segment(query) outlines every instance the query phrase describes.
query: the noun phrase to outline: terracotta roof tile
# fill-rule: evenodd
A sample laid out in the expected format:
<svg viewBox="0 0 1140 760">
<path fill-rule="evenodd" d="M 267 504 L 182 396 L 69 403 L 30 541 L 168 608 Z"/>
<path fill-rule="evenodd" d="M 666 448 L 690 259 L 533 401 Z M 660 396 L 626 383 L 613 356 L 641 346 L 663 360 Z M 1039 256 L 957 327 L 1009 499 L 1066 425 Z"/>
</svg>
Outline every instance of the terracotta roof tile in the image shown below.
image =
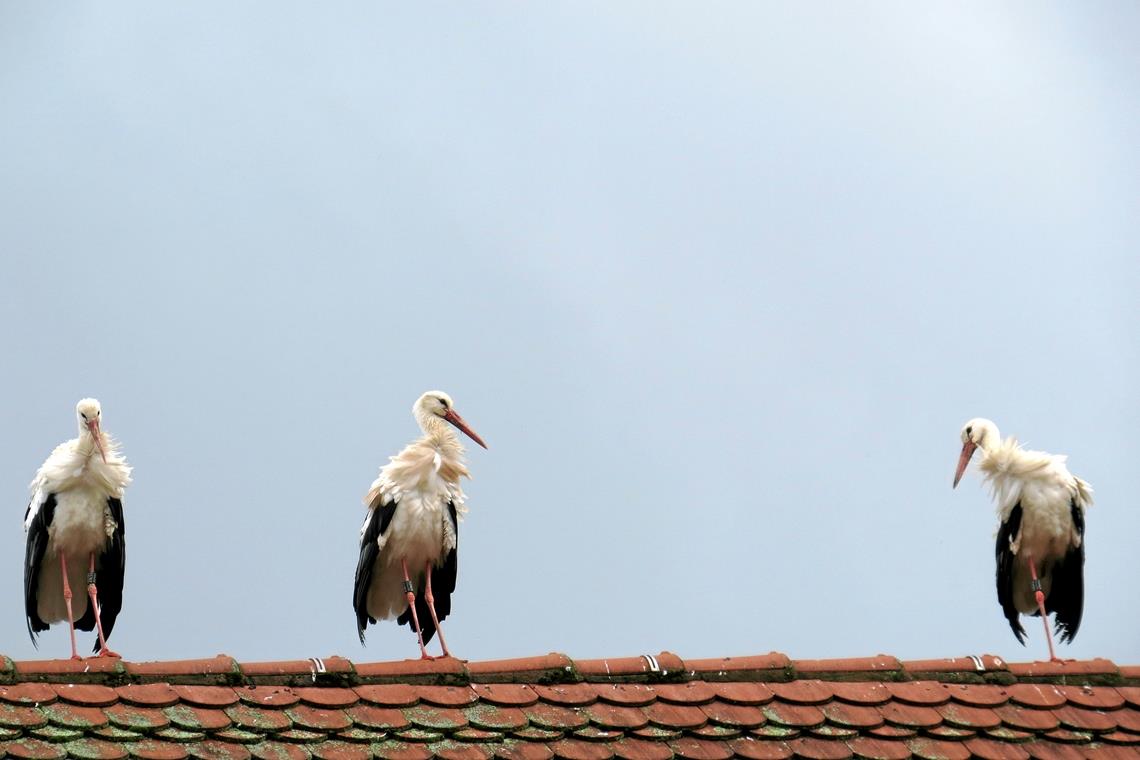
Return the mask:
<svg viewBox="0 0 1140 760">
<path fill-rule="evenodd" d="M 522 709 L 524 713 L 532 724 L 540 728 L 551 730 L 574 730 L 588 724 L 589 716 L 580 708 L 576 709 L 543 702 Z"/>
<path fill-rule="evenodd" d="M 613 756 L 612 750 L 604 744 L 572 739 L 563 739 L 550 745 L 556 757 L 571 760 L 607 760 Z"/>
<path fill-rule="evenodd" d="M 944 704 L 950 700 L 950 694 L 942 683 L 931 681 L 889 683 L 885 686 L 896 700 L 914 705 L 926 705 L 930 706 Z"/>
<path fill-rule="evenodd" d="M 269 733 L 289 729 L 292 725 L 292 721 L 283 710 L 269 708 L 255 707 L 247 703 L 243 702 L 224 709 L 224 713 L 234 726 L 240 729 L 263 733 Z"/>
<path fill-rule="evenodd" d="M 879 709 L 869 706 L 848 704 L 838 701 L 834 701 L 822 708 L 823 713 L 829 723 L 839 726 L 859 729 L 876 727 L 883 724 L 884 718 Z"/>
<path fill-rule="evenodd" d="M 740 705 L 724 702 L 718 700 L 708 704 L 703 704 L 699 707 L 711 721 L 726 726 L 745 728 L 753 728 L 763 725 L 767 719 L 762 710 L 756 706 L 746 705 Z"/>
<path fill-rule="evenodd" d="M 128 752 L 121 746 L 105 740 L 89 738 L 85 738 L 67 743 L 65 747 L 70 757 L 94 760 L 120 760 L 129 756 Z"/>
<path fill-rule="evenodd" d="M 103 710 L 96 707 L 89 707 L 63 703 L 56 703 L 40 708 L 42 714 L 48 718 L 49 722 L 57 726 L 82 729 L 96 728 L 106 725 L 109 721 Z"/>
<path fill-rule="evenodd" d="M 308 751 L 298 746 L 280 742 L 267 741 L 249 747 L 250 754 L 259 760 L 306 760 L 311 756 Z"/>
<path fill-rule="evenodd" d="M 1061 727 L 1077 731 L 1087 731 L 1097 733 L 1108 732 L 1116 729 L 1116 723 L 1111 714 L 1077 707 L 1066 705 L 1053 711 L 1061 723 Z"/>
<path fill-rule="evenodd" d="M 384 684 L 382 685 L 371 685 L 357 686 L 354 690 L 361 699 L 372 704 L 389 707 L 402 707 L 415 705 L 419 701 L 419 697 L 414 687 L 407 684 Z"/>
<path fill-rule="evenodd" d="M 131 684 L 120 686 L 115 689 L 121 703 L 132 704 L 145 707 L 164 707 L 176 704 L 180 701 L 180 697 L 170 685 L 162 683 L 152 683 L 150 684 Z"/>
<path fill-rule="evenodd" d="M 475 703 L 478 699 L 478 695 L 467 686 L 460 687 L 454 686 L 416 686 L 416 692 L 422 702 L 443 707 L 462 707 Z"/>
<path fill-rule="evenodd" d="M 939 705 L 935 709 L 943 718 L 945 722 L 952 726 L 980 730 L 995 728 L 1000 725 L 1002 721 L 992 709 L 969 706 L 951 702 L 947 704 Z"/>
<path fill-rule="evenodd" d="M 845 742 L 827 741 L 812 737 L 800 737 L 790 741 L 789 744 L 796 756 L 813 760 L 842 760 L 853 757 L 853 753 Z"/>
<path fill-rule="evenodd" d="M 721 741 L 734 738 L 741 736 L 746 732 L 743 729 L 724 726 L 713 723 L 707 723 L 704 725 L 687 731 L 690 735 L 701 738 L 707 738 Z"/>
<path fill-rule="evenodd" d="M 169 742 L 148 739 L 131 744 L 129 750 L 132 756 L 142 758 L 146 760 L 178 760 L 188 757 L 188 753 L 182 745 Z"/>
<path fill-rule="evenodd" d="M 882 707 L 881 711 L 885 720 L 893 725 L 905 728 L 914 728 L 919 729 L 928 728 L 939 725 L 942 721 L 942 716 L 933 708 L 898 702 L 893 702 Z"/>
<path fill-rule="evenodd" d="M 653 689 L 658 700 L 678 704 L 701 704 L 711 702 L 718 697 L 715 689 L 706 682 L 696 681 L 697 682 L 674 683 L 665 683 L 655 684 Z"/>
<path fill-rule="evenodd" d="M 74 704 L 101 707 L 113 704 L 118 700 L 118 695 L 114 689 L 104 685 L 84 684 L 57 684 L 53 686 L 56 693 L 61 699 Z"/>
<path fill-rule="evenodd" d="M 374 744 L 370 748 L 375 756 L 392 760 L 428 760 L 432 757 L 432 753 L 426 746 L 405 744 L 392 740 Z"/>
<path fill-rule="evenodd" d="M 761 757 L 960 758 L 972 752 L 979 757 L 1133 757 L 1140 751 L 1140 670 L 1102 662 L 1008 665 L 995 656 L 900 663 L 889 657 L 794 662 L 779 654 L 685 662 L 670 652 L 654 656 L 573 661 L 563 655 L 469 664 L 455 659 L 353 664 L 342 658 L 238 665 L 228 656 L 171 663 L 102 662 L 88 672 L 70 662 L 17 663 L 1 673 L 15 682 L 0 685 L 0 750 L 16 755 L 99 757 L 430 757 L 602 757 Z"/>
<path fill-rule="evenodd" d="M 1059 707 L 1065 704 L 1067 698 L 1056 687 L 1050 684 L 1027 683 L 1023 684 L 1019 683 L 1006 688 L 1012 702 L 1023 706 L 1046 709 Z"/>
<path fill-rule="evenodd" d="M 908 746 L 902 742 L 877 739 L 869 737 L 857 737 L 847 742 L 849 748 L 857 758 L 869 760 L 907 760 L 912 754 Z"/>
<path fill-rule="evenodd" d="M 643 711 L 637 708 L 605 703 L 596 703 L 585 708 L 584 711 L 591 723 L 601 728 L 614 729 L 635 729 L 640 728 L 648 724 L 648 719 Z"/>
<path fill-rule="evenodd" d="M 57 699 L 55 691 L 50 684 L 30 682 L 0 686 L 0 701 L 21 705 L 35 705 L 53 702 Z"/>
<path fill-rule="evenodd" d="M 1009 700 L 1009 696 L 1003 687 L 995 685 L 974 684 L 970 685 L 962 684 L 943 684 L 952 701 L 979 707 L 995 707 L 1006 704 Z"/>
<path fill-rule="evenodd" d="M 190 756 L 204 760 L 249 760 L 251 755 L 248 749 L 241 745 L 215 740 L 207 740 L 193 744 L 187 748 Z"/>
<path fill-rule="evenodd" d="M 627 760 L 668 760 L 673 757 L 673 751 L 666 745 L 662 743 L 633 738 L 628 738 L 620 742 L 616 742 L 610 747 L 616 757 L 623 758 Z"/>
<path fill-rule="evenodd" d="M 971 756 L 970 750 L 961 743 L 923 737 L 908 740 L 905 745 L 910 749 L 914 756 L 923 760 L 968 760 Z"/>
<path fill-rule="evenodd" d="M 541 699 L 547 702 L 571 706 L 582 706 L 591 704 L 597 700 L 597 694 L 589 684 L 571 683 L 570 684 L 546 685 L 534 685 L 534 689 Z"/>
<path fill-rule="evenodd" d="M 762 710 L 770 723 L 775 723 L 779 725 L 797 728 L 808 728 L 824 724 L 825 719 L 821 710 L 816 706 L 791 704 L 775 701 L 763 706 Z"/>
<path fill-rule="evenodd" d="M 66 750 L 60 746 L 33 738 L 26 738 L 0 744 L 0 749 L 5 757 L 24 758 L 61 758 L 66 757 Z"/>
<path fill-rule="evenodd" d="M 1030 757 L 1027 752 L 1016 744 L 1002 742 L 985 739 L 975 738 L 964 742 L 965 747 L 976 757 L 986 760 L 1026 760 Z"/>
<path fill-rule="evenodd" d="M 770 686 L 776 697 L 783 701 L 796 704 L 815 705 L 825 704 L 833 698 L 833 693 L 830 685 L 818 680 L 799 680 L 786 683 L 776 683 Z"/>
<path fill-rule="evenodd" d="M 496 756 L 508 760 L 548 760 L 554 757 L 554 753 L 547 745 L 527 742 L 517 742 L 499 747 Z"/>
<path fill-rule="evenodd" d="M 520 708 L 512 707 L 502 707 L 491 704 L 484 703 L 466 708 L 464 712 L 470 725 L 482 729 L 490 731 L 509 731 L 524 728 L 530 723 L 526 715 Z"/>
<path fill-rule="evenodd" d="M 669 747 L 677 757 L 686 758 L 693 760 L 722 760 L 733 756 L 732 750 L 722 743 L 690 737 L 684 737 L 667 742 Z"/>
<path fill-rule="evenodd" d="M 834 682 L 829 684 L 835 698 L 853 704 L 859 704 L 876 705 L 885 703 L 893 697 L 886 686 L 878 682 Z"/>
<path fill-rule="evenodd" d="M 356 745 L 341 741 L 332 740 L 320 743 L 311 749 L 312 757 L 322 760 L 370 760 L 373 752 L 366 746 Z"/>
<path fill-rule="evenodd" d="M 643 713 L 653 725 L 689 730 L 701 727 L 708 721 L 708 716 L 698 705 L 684 705 L 659 702 L 642 708 Z"/>
<path fill-rule="evenodd" d="M 785 741 L 760 741 L 750 737 L 744 737 L 729 742 L 728 746 L 737 756 L 757 760 L 785 760 L 793 757 L 793 752 Z"/>
<path fill-rule="evenodd" d="M 615 683 L 613 684 L 594 684 L 593 687 L 597 696 L 604 701 L 615 704 L 637 706 L 649 705 L 656 700 L 656 694 L 653 687 L 647 685 L 634 683 Z"/>
<path fill-rule="evenodd" d="M 771 688 L 764 683 L 742 682 L 719 682 L 710 684 L 717 696 L 729 702 L 747 705 L 762 705 L 772 701 L 775 696 Z"/>
<path fill-rule="evenodd" d="M 473 683 L 470 687 L 480 701 L 494 705 L 513 707 L 520 707 L 532 705 L 538 701 L 539 697 L 533 688 L 525 684 L 493 684 Z"/>
</svg>

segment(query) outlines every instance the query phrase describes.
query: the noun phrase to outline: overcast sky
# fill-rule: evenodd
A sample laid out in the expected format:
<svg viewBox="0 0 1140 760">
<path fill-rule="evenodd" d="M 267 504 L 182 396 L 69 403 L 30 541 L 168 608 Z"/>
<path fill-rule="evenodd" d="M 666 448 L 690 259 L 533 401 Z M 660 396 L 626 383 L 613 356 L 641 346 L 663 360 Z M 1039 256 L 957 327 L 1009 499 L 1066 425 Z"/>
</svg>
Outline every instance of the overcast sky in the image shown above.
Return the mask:
<svg viewBox="0 0 1140 760">
<path fill-rule="evenodd" d="M 55 625 L 34 651 L 24 629 L 21 566 L 27 482 L 55 444 L 75 435 L 74 403 L 95 395 L 136 474 L 125 500 L 129 552 L 124 607 L 110 644 L 134 661 L 230 654 L 246 661 L 340 655 L 376 661 L 417 656 L 413 634 L 391 622 L 370 629 L 367 649 L 357 643 L 350 599 L 365 492 L 381 464 L 419 433 L 409 409 L 422 390 L 442 388 L 491 448 L 470 452 L 469 515 L 460 527 L 459 584 L 445 632 L 456 655 L 478 660 L 562 651 L 579 658 L 675 651 L 686 658 L 782 651 L 797 659 L 892 654 L 906 659 L 992 653 L 1017 661 L 1047 656 L 1039 621 L 1027 619 L 1028 649 L 1012 637 L 993 590 L 995 512 L 973 468 L 955 492 L 950 487 L 964 421 L 985 415 L 1032 447 L 1063 454 L 1097 492 L 1087 523 L 1086 615 L 1068 657 L 1140 662 L 1138 303 L 1140 280 L 1140 7 L 1133 3 L 602 3 L 0 3 L 0 357 L 4 357 L 0 484 L 9 506 L 0 539 L 0 651 L 16 659 L 67 656 L 67 629 Z"/>
</svg>

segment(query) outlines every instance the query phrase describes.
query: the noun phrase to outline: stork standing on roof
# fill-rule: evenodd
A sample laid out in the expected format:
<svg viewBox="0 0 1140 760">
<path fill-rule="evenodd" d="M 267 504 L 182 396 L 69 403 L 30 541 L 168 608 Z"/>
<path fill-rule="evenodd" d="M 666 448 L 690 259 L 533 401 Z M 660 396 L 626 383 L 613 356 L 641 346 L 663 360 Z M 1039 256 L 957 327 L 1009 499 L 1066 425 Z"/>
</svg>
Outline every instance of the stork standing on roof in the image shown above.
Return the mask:
<svg viewBox="0 0 1140 760">
<path fill-rule="evenodd" d="M 121 608 L 125 565 L 125 528 L 122 499 L 125 487 L 130 483 L 131 469 L 119 453 L 117 444 L 101 427 L 101 408 L 98 400 L 87 398 L 76 404 L 79 437 L 59 444 L 39 469 L 30 487 L 33 494 L 25 515 L 26 551 L 24 571 L 25 605 L 28 630 L 35 645 L 37 634 L 48 629 L 50 623 L 68 621 L 73 659 L 79 659 L 74 628 L 98 631 L 94 650 L 100 656 L 118 656 L 106 644 Z M 80 589 L 73 599 L 72 588 Z"/>
<path fill-rule="evenodd" d="M 1082 618 L 1085 512 L 1092 503 L 1092 490 L 1088 483 L 1070 474 L 1063 456 L 1022 449 L 1014 437 L 1002 440 L 994 422 L 977 417 L 966 423 L 961 432 L 962 450 L 952 486 L 956 487 L 976 449 L 982 451 L 978 466 L 997 503 L 1000 523 L 995 544 L 997 596 L 1015 636 L 1024 645 L 1025 635 L 1018 614 L 1030 614 L 1042 617 L 1052 660 L 1056 660 L 1047 614 L 1055 613 L 1055 629 L 1062 643 L 1070 642 L 1077 633 Z"/>
<path fill-rule="evenodd" d="M 399 624 L 407 624 L 417 633 L 422 658 L 431 659 L 424 647 L 438 630 L 443 656 L 451 656 L 439 624 L 450 611 L 457 575 L 457 545 L 458 515 L 465 511 L 460 477 L 470 477 L 464 459 L 464 449 L 452 425 L 485 449 L 486 445 L 454 409 L 450 396 L 440 391 L 428 391 L 415 402 L 412 413 L 425 434 L 390 459 L 371 486 L 364 500 L 369 510 L 362 529 L 353 600 L 361 644 L 367 624 L 396 617 Z"/>
</svg>

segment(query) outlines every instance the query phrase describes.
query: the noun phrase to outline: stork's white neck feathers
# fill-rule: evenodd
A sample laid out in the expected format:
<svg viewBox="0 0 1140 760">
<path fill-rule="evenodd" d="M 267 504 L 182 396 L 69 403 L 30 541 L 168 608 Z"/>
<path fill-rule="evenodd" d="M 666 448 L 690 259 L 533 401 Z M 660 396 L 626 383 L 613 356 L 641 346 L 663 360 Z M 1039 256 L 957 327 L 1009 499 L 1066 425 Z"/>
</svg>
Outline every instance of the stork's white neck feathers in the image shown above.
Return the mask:
<svg viewBox="0 0 1140 760">
<path fill-rule="evenodd" d="M 1088 484 L 1070 473 L 1066 465 L 1067 456 L 1023 449 L 1015 437 L 1001 439 L 995 426 L 992 439 L 988 437 L 979 443 L 982 455 L 977 464 L 979 471 L 992 494 L 1000 514 L 1004 519 L 1021 499 L 1027 487 L 1048 488 L 1059 484 L 1068 489 L 1082 507 L 1092 506 L 1092 489 Z"/>
<path fill-rule="evenodd" d="M 465 450 L 458 437 L 446 422 L 437 416 L 417 408 L 414 416 L 425 434 L 390 458 L 389 463 L 383 467 L 365 497 L 365 503 L 373 508 L 391 500 L 398 501 L 403 493 L 411 490 L 432 491 L 454 503 L 460 513 L 465 512 L 465 497 L 460 486 L 460 477 L 471 478 L 464 459 Z"/>
<path fill-rule="evenodd" d="M 101 487 L 110 497 L 121 498 L 125 489 L 131 482 L 131 468 L 119 451 L 119 444 L 105 430 L 99 433 L 107 461 L 103 462 L 91 433 L 85 429 L 81 429 L 80 436 L 58 445 L 38 470 L 30 486 L 32 492 L 55 493 L 82 485 Z"/>
</svg>

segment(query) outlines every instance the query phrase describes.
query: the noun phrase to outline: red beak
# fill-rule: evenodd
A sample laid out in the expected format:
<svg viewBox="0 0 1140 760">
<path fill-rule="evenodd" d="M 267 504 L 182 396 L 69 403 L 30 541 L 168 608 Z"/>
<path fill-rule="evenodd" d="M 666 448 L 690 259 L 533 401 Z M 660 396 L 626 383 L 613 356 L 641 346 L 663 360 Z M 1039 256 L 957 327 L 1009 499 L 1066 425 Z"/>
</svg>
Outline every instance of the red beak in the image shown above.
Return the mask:
<svg viewBox="0 0 1140 760">
<path fill-rule="evenodd" d="M 92 435 L 95 445 L 98 449 L 105 464 L 107 461 L 106 455 L 101 440 L 100 428 L 98 418 L 87 422 L 86 424 L 89 431 Z"/>
<path fill-rule="evenodd" d="M 466 423 L 458 413 L 449 408 L 443 416 L 449 422 L 460 430 L 484 449 L 488 448 L 484 442 Z"/>
<path fill-rule="evenodd" d="M 952 487 L 956 488 L 966 468 L 969 461 L 978 445 L 972 441 L 967 440 L 963 445 Z"/>
</svg>

